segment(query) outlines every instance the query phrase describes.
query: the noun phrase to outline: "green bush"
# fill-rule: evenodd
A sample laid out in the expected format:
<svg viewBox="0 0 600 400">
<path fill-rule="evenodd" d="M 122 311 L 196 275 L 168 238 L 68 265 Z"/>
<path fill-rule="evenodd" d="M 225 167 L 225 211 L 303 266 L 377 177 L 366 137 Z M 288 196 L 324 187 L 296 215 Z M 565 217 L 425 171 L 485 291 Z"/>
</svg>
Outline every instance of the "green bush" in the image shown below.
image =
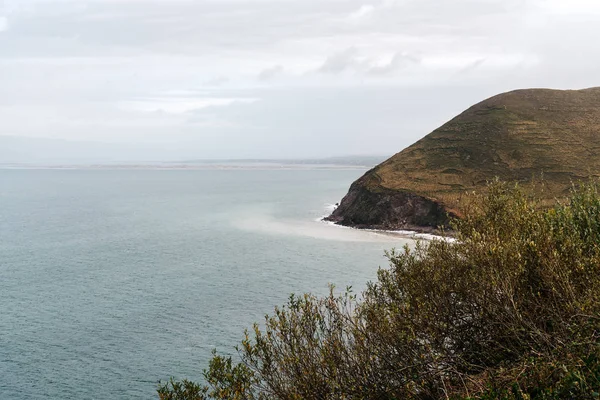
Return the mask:
<svg viewBox="0 0 600 400">
<path fill-rule="evenodd" d="M 597 398 L 600 387 L 600 200 L 597 185 L 591 184 L 574 190 L 568 200 L 549 209 L 517 187 L 494 181 L 483 194 L 472 194 L 463 218 L 454 222 L 455 241 L 439 240 L 388 253 L 390 268 L 378 271 L 378 277 L 358 299 L 351 292 L 319 298 L 311 295 L 290 298 L 288 304 L 266 318 L 264 329 L 254 326 L 238 349 L 240 360 L 236 362 L 216 355 L 205 374 L 206 383 L 201 386 L 171 381 L 159 388 L 161 400 L 200 399 L 436 399 L 542 399 Z"/>
</svg>

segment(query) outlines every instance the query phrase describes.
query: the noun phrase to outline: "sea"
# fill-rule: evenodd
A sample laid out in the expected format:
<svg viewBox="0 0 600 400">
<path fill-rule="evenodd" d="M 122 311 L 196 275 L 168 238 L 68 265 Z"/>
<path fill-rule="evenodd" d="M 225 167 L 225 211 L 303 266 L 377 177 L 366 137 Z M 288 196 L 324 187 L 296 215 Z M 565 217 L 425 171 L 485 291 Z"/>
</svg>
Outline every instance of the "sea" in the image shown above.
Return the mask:
<svg viewBox="0 0 600 400">
<path fill-rule="evenodd" d="M 242 340 L 244 330 L 287 301 L 291 293 L 326 295 L 330 283 L 342 290 L 351 285 L 358 294 L 376 275 L 378 268 L 388 266 L 383 251 L 414 243 L 409 239 L 390 234 L 337 227 L 320 221 L 345 194 L 350 184 L 367 170 L 359 167 L 344 168 L 269 166 L 248 168 L 240 166 L 228 168 L 64 168 L 0 169 L 0 399 L 156 399 L 157 383 L 170 378 L 200 380 L 213 350 L 236 357 L 235 346 Z"/>
</svg>

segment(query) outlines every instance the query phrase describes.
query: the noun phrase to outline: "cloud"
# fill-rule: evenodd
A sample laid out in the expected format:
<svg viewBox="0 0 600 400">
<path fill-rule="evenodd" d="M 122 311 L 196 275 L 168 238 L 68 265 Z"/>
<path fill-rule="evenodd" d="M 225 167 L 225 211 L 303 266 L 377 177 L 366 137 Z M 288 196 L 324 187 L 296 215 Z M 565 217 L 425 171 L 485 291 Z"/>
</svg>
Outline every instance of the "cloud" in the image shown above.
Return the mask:
<svg viewBox="0 0 600 400">
<path fill-rule="evenodd" d="M 361 55 L 356 48 L 352 47 L 340 52 L 336 53 L 326 59 L 324 63 L 318 68 L 317 72 L 332 74 L 339 74 L 345 72 L 350 72 L 374 76 L 384 76 L 392 74 L 411 65 L 419 64 L 422 61 L 417 57 L 404 52 L 395 52 L 388 61 L 382 61 L 378 59 L 374 59 Z"/>
<path fill-rule="evenodd" d="M 362 20 L 370 15 L 374 12 L 375 8 L 373 5 L 367 4 L 369 5 L 363 5 L 357 10 L 353 12 L 348 16 L 348 20 L 352 22 L 356 22 Z"/>
<path fill-rule="evenodd" d="M 458 72 L 459 74 L 463 74 L 468 73 L 474 70 L 475 70 L 481 66 L 486 62 L 486 58 L 480 58 L 474 61 L 473 61 L 467 65 Z"/>
<path fill-rule="evenodd" d="M 361 61 L 359 57 L 358 51 L 355 47 L 350 47 L 327 58 L 323 64 L 318 68 L 318 72 L 334 74 L 338 74 L 351 69 L 355 69 L 356 67 L 361 65 Z"/>
<path fill-rule="evenodd" d="M 219 76 L 208 80 L 204 82 L 204 86 L 215 87 L 219 87 L 229 82 L 231 80 L 228 78 L 223 76 Z"/>
<path fill-rule="evenodd" d="M 281 65 L 278 65 L 273 67 L 262 70 L 258 75 L 258 79 L 261 81 L 267 81 L 275 78 L 283 73 L 284 69 Z"/>
<path fill-rule="evenodd" d="M 367 69 L 367 74 L 378 76 L 382 76 L 392 74 L 408 66 L 420 63 L 422 61 L 416 57 L 406 53 L 395 53 L 391 59 L 388 63 L 383 65 L 379 64 L 373 65 Z"/>
<path fill-rule="evenodd" d="M 145 98 L 126 101 L 118 103 L 121 109 L 139 112 L 150 113 L 184 114 L 193 111 L 210 107 L 222 107 L 229 106 L 233 104 L 250 104 L 258 101 L 258 98 L 190 98 L 183 97 L 177 98 L 160 97 L 156 98 Z"/>
<path fill-rule="evenodd" d="M 596 0 L 569 0 L 567 3 L 563 0 L 539 0 L 538 5 L 543 9 L 553 14 L 564 15 L 586 15 L 593 14 L 600 15 L 600 3 Z"/>
<path fill-rule="evenodd" d="M 0 33 L 8 30 L 9 29 L 9 25 L 8 20 L 6 17 L 2 16 L 0 16 Z"/>
<path fill-rule="evenodd" d="M 508 70 L 520 66 L 533 66 L 539 62 L 538 58 L 534 55 L 529 54 L 511 53 L 486 53 L 482 52 L 477 54 L 471 54 L 467 53 L 459 54 L 443 54 L 427 57 L 422 60 L 422 65 L 433 70 L 452 70 L 466 72 L 485 66 L 489 70 Z"/>
</svg>

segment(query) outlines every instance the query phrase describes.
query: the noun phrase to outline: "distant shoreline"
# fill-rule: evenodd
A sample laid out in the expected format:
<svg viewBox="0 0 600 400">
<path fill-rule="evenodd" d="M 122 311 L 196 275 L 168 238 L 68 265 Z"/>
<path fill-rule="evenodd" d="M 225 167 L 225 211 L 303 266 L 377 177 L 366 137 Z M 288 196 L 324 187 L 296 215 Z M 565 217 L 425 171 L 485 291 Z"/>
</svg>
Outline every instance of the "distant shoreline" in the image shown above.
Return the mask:
<svg viewBox="0 0 600 400">
<path fill-rule="evenodd" d="M 72 165 L 68 164 L 64 165 L 44 164 L 0 164 L 0 169 L 5 170 L 365 170 L 372 167 L 368 165 L 321 164 L 286 164 L 266 163 L 232 164 L 122 164 Z"/>
</svg>

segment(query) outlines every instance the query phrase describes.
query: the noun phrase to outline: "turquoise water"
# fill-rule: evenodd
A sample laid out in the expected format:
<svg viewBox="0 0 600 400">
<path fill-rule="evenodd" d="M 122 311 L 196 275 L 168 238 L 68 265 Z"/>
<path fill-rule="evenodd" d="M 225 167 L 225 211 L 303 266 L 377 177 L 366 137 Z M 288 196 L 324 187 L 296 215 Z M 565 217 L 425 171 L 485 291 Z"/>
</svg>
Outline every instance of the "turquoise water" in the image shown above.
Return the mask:
<svg viewBox="0 0 600 400">
<path fill-rule="evenodd" d="M 366 281 L 374 279 L 378 266 L 385 265 L 383 250 L 404 245 L 404 239 L 330 226 L 316 220 L 344 195 L 350 183 L 365 171 L 353 170 L 0 170 L 0 399 L 155 399 L 156 382 L 170 377 L 198 379 L 214 347 L 227 354 L 242 339 L 243 330 L 285 301 L 290 293 L 326 293 L 328 282 L 363 288 Z"/>
</svg>

